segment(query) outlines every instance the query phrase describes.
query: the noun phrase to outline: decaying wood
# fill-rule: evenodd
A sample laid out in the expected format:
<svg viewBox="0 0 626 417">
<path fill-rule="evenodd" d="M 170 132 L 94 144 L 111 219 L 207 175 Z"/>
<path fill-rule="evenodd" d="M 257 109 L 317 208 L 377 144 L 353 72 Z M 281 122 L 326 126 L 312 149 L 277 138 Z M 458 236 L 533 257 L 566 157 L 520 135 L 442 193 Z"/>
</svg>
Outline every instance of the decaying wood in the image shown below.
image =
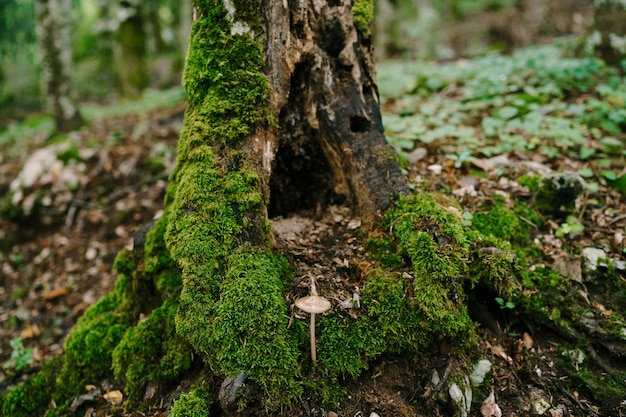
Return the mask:
<svg viewBox="0 0 626 417">
<path fill-rule="evenodd" d="M 332 203 L 346 203 L 354 207 L 366 226 L 372 226 L 389 204 L 393 196 L 407 192 L 406 180 L 401 174 L 395 154 L 385 141 L 379 106 L 370 39 L 364 37 L 354 25 L 350 0 L 323 2 L 312 0 L 281 2 L 266 0 L 263 5 L 267 28 L 265 33 L 266 75 L 272 88 L 270 103 L 272 111 L 278 118 L 278 128 L 258 134 L 252 138 L 251 146 L 264 177 L 266 197 L 269 196 L 269 215 L 285 215 L 295 210 L 319 208 Z"/>
</svg>

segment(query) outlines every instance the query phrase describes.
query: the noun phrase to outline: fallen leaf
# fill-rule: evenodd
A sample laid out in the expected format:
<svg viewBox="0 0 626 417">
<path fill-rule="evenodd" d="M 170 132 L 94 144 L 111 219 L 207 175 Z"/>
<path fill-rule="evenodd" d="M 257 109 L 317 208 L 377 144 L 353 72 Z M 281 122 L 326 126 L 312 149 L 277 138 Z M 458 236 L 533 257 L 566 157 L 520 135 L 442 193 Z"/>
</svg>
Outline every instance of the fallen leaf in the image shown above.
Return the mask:
<svg viewBox="0 0 626 417">
<path fill-rule="evenodd" d="M 512 362 L 512 358 L 507 354 L 505 349 L 501 346 L 500 345 L 494 346 L 493 346 L 488 343 L 487 344 L 492 353 L 493 354 L 509 362 Z"/>
<path fill-rule="evenodd" d="M 121 391 L 117 390 L 113 390 L 108 392 L 103 395 L 103 398 L 109 402 L 110 404 L 118 406 L 122 404 L 123 400 L 123 395 Z"/>
<path fill-rule="evenodd" d="M 495 403 L 495 398 L 493 390 L 492 390 L 481 406 L 480 411 L 483 417 L 502 417 L 502 412 L 500 408 L 496 402 Z"/>
<path fill-rule="evenodd" d="M 524 332 L 522 337 L 523 345 L 525 349 L 530 350 L 533 346 L 533 340 L 529 333 L 525 332 Z"/>
<path fill-rule="evenodd" d="M 27 339 L 35 337 L 41 334 L 41 331 L 37 325 L 27 324 L 21 332 L 19 336 L 23 339 Z"/>
<path fill-rule="evenodd" d="M 44 292 L 42 295 L 45 300 L 52 300 L 66 295 L 70 293 L 70 290 L 67 288 L 60 288 L 56 289 Z"/>
</svg>

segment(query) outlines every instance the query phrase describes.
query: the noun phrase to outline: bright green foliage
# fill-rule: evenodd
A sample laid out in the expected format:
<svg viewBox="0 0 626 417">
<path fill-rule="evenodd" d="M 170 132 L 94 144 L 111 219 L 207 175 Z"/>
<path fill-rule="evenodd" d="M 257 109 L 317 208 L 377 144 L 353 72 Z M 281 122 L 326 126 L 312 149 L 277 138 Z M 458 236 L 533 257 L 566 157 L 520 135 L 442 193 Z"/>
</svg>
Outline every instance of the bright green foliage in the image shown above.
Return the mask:
<svg viewBox="0 0 626 417">
<path fill-rule="evenodd" d="M 191 350 L 187 343 L 175 332 L 174 318 L 176 313 L 177 306 L 172 297 L 164 302 L 162 306 L 153 310 L 148 318 L 135 326 L 128 329 L 121 341 L 114 349 L 112 357 L 114 376 L 125 383 L 125 393 L 132 399 L 136 400 L 141 399 L 143 384 L 148 381 L 167 381 L 178 377 L 191 366 Z"/>
<path fill-rule="evenodd" d="M 192 27 L 190 42 L 183 82 L 186 89 L 189 105 L 202 115 L 193 119 L 193 125 L 186 123 L 189 134 L 221 141 L 232 141 L 250 132 L 250 128 L 267 116 L 268 83 L 261 71 L 264 65 L 261 53 L 262 46 L 247 35 L 231 35 L 227 13 L 221 1 L 213 1 L 203 2 L 199 12 L 199 18 Z"/>
<path fill-rule="evenodd" d="M 519 203 L 513 208 L 507 208 L 504 198 L 495 195 L 493 205 L 487 207 L 485 211 L 474 213 L 472 221 L 472 227 L 485 235 L 492 235 L 503 241 L 507 241 L 516 246 L 524 246 L 530 244 L 531 240 L 531 222 L 537 226 L 541 226 L 541 219 L 533 210 L 523 203 Z"/>
<path fill-rule="evenodd" d="M 352 7 L 352 11 L 355 25 L 361 32 L 365 38 L 369 38 L 371 35 L 371 25 L 373 21 L 374 17 L 374 0 L 355 0 Z"/>
<path fill-rule="evenodd" d="M 522 49 L 512 56 L 492 54 L 468 62 L 445 64 L 414 63 L 410 65 L 384 64 L 379 66 L 379 87 L 384 95 L 386 91 L 396 96 L 402 96 L 392 114 L 385 114 L 384 119 L 389 143 L 404 155 L 419 143 L 429 144 L 434 142 L 454 146 L 458 150 L 449 153 L 459 168 L 473 157 L 497 155 L 514 151 L 537 151 L 551 159 L 563 154 L 588 159 L 593 157 L 596 147 L 593 141 L 621 134 L 626 130 L 626 81 L 616 76 L 615 70 L 594 58 L 576 59 L 568 58 L 555 46 Z M 623 146 L 613 147 L 613 152 L 623 152 Z M 409 73 L 414 76 L 407 82 Z M 445 89 L 446 94 L 437 94 Z"/>
<path fill-rule="evenodd" d="M 209 410 L 212 403 L 210 393 L 202 387 L 197 387 L 188 393 L 182 393 L 179 399 L 175 401 L 170 413 L 170 417 L 208 417 L 210 414 Z"/>
<path fill-rule="evenodd" d="M 126 330 L 131 323 L 128 315 L 118 313 L 117 308 L 122 302 L 120 294 L 131 281 L 121 276 L 116 285 L 116 290 L 103 298 L 93 306 L 80 318 L 66 341 L 63 367 L 57 381 L 58 390 L 55 394 L 55 398 L 60 405 L 74 396 L 80 394 L 85 384 L 96 384 L 103 379 L 112 375 L 111 368 L 112 361 L 111 356 L 113 350 L 121 340 Z"/>
<path fill-rule="evenodd" d="M 0 397 L 0 414 L 6 417 L 31 417 L 37 415 L 42 415 L 48 404 L 56 383 L 55 379 L 58 368 L 59 360 L 44 363 L 42 369 L 39 373 Z"/>
</svg>

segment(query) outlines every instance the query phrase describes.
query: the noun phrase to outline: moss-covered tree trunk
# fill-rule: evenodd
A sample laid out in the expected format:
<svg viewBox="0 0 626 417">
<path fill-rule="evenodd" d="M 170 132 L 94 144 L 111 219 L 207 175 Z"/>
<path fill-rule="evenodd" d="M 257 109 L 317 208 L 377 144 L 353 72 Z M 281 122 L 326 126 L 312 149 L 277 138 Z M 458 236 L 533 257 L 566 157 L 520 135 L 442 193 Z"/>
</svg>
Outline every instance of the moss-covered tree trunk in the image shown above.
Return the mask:
<svg viewBox="0 0 626 417">
<path fill-rule="evenodd" d="M 42 66 L 41 70 L 43 89 L 46 95 L 47 106 L 54 116 L 58 131 L 67 132 L 82 126 L 83 120 L 73 95 L 69 73 L 72 59 L 71 30 L 71 2 L 67 0 L 36 0 L 35 5 L 37 24 L 37 35 L 42 51 Z"/>
</svg>

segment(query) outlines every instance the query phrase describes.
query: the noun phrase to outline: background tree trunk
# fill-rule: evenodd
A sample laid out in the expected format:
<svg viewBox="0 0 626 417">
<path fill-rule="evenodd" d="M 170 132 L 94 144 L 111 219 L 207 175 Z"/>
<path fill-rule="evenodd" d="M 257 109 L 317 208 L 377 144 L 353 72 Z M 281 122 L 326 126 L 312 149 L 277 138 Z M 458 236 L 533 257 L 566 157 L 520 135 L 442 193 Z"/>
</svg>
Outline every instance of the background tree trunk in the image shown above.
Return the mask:
<svg viewBox="0 0 626 417">
<path fill-rule="evenodd" d="M 594 22 L 595 29 L 599 32 L 600 36 L 599 42 L 596 48 L 598 55 L 610 65 L 619 65 L 620 61 L 626 58 L 626 24 L 626 7 L 623 1 L 613 0 L 597 0 L 595 9 Z"/>
<path fill-rule="evenodd" d="M 119 85 L 122 96 L 134 98 L 139 96 L 142 91 L 147 87 L 149 79 L 146 60 L 146 36 L 140 2 L 124 0 L 120 2 L 119 13 L 124 15 L 117 30 L 116 37 L 118 46 L 117 63 L 120 85 Z"/>
<path fill-rule="evenodd" d="M 73 97 L 69 73 L 72 59 L 71 32 L 71 0 L 36 0 L 35 5 L 37 24 L 37 34 L 41 47 L 43 55 L 41 72 L 43 88 L 46 93 L 47 104 L 55 119 L 58 131 L 67 132 L 75 129 L 82 125 L 83 120 Z"/>
</svg>

